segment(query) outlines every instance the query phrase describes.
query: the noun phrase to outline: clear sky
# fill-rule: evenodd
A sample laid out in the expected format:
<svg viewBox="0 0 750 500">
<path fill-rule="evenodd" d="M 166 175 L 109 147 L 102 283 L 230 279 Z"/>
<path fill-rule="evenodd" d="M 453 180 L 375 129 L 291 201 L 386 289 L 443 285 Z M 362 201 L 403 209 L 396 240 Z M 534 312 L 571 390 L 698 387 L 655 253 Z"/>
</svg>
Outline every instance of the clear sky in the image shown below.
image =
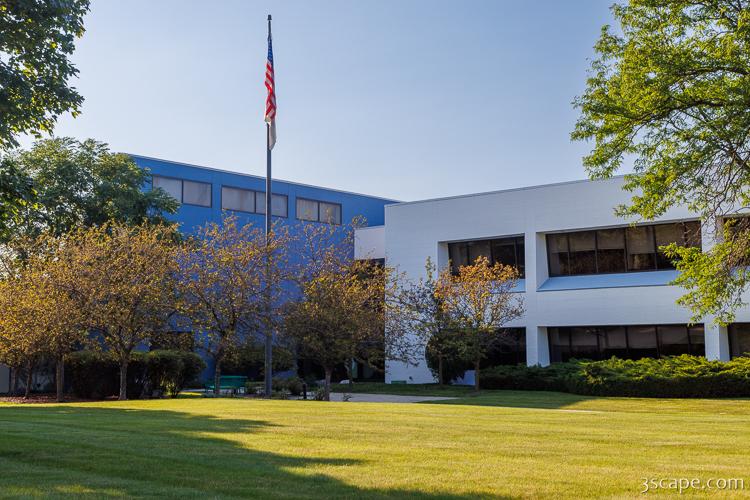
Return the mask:
<svg viewBox="0 0 750 500">
<path fill-rule="evenodd" d="M 592 49 L 602 25 L 611 22 L 608 0 L 543 1 L 457 0 L 299 1 L 93 0 L 84 35 L 73 58 L 81 73 L 74 84 L 85 98 L 81 117 L 62 117 L 55 134 L 106 141 L 116 150 L 261 175 L 265 174 L 264 71 L 266 52 L 266 14 L 272 13 L 278 108 L 278 142 L 274 152 L 274 177 L 404 200 L 453 195 L 584 178 L 581 160 L 589 146 L 570 142 L 569 135 L 577 115 L 570 102 L 583 91 Z"/>
</svg>

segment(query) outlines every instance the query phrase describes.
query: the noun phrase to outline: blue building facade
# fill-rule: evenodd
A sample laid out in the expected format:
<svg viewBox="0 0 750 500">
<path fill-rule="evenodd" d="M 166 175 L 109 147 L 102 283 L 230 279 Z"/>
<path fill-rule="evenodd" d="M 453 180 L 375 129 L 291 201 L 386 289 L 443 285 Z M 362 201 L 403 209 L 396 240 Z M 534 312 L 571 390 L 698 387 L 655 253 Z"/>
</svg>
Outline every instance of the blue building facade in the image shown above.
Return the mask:
<svg viewBox="0 0 750 500">
<path fill-rule="evenodd" d="M 170 218 L 179 223 L 182 231 L 189 234 L 209 222 L 221 222 L 223 212 L 230 211 L 237 216 L 241 225 L 250 222 L 260 228 L 264 227 L 264 209 L 265 177 L 245 174 L 130 154 L 137 165 L 151 172 L 155 186 L 160 187 L 182 202 L 178 212 Z M 274 220 L 289 226 L 291 232 L 299 227 L 299 222 L 346 224 L 356 217 L 364 217 L 367 226 L 384 225 L 384 206 L 398 201 L 383 198 L 274 179 L 272 186 Z"/>
<path fill-rule="evenodd" d="M 180 230 L 186 234 L 192 234 L 209 222 L 220 223 L 228 211 L 236 216 L 240 225 L 250 223 L 257 228 L 265 228 L 265 177 L 244 174 L 131 154 L 132 158 L 138 166 L 149 171 L 152 176 L 152 187 L 160 187 L 177 199 L 181 204 L 176 214 L 168 217 L 180 225 Z M 362 218 L 367 226 L 384 225 L 385 206 L 397 201 L 383 198 L 274 179 L 272 185 L 272 212 L 274 224 L 287 226 L 292 237 L 299 233 L 304 224 L 332 224 L 344 226 L 356 218 Z M 213 372 L 213 362 L 206 358 L 208 366 L 202 377 L 207 380 Z"/>
</svg>

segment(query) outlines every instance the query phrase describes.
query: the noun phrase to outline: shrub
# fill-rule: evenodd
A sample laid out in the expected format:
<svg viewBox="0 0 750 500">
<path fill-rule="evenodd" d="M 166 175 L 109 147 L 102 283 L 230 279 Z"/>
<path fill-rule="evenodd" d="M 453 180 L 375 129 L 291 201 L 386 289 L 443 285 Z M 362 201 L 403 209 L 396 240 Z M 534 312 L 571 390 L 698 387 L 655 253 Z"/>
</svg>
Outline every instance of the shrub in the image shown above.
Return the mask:
<svg viewBox="0 0 750 500">
<path fill-rule="evenodd" d="M 286 390 L 292 395 L 298 396 L 302 394 L 303 390 L 303 381 L 301 378 L 294 376 L 295 377 L 283 378 L 274 378 L 272 383 L 274 391 L 279 391 Z"/>
<path fill-rule="evenodd" d="M 181 351 L 156 350 L 149 352 L 133 352 L 128 367 L 128 394 L 130 398 L 148 397 L 155 395 L 168 394 L 173 397 L 183 390 L 186 384 L 194 380 L 205 368 L 205 363 L 196 353 Z M 78 397 L 90 399 L 99 399 L 117 395 L 119 391 L 119 363 L 106 353 L 91 351 L 77 351 L 67 357 L 67 368 L 73 391 Z"/>
<path fill-rule="evenodd" d="M 68 355 L 66 359 L 66 376 L 70 381 L 73 393 L 80 398 L 93 399 L 99 399 L 109 397 L 119 393 L 119 366 L 116 361 L 100 352 L 94 351 L 78 351 Z"/>
<path fill-rule="evenodd" d="M 496 366 L 482 371 L 482 388 L 489 389 L 546 390 L 562 391 L 585 395 L 600 396 L 669 397 L 694 397 L 698 398 L 721 397 L 750 397 L 750 358 L 740 357 L 728 362 L 710 361 L 698 356 L 683 355 L 658 359 L 646 358 L 638 360 L 625 360 L 616 358 L 600 361 L 573 360 L 569 362 L 554 364 L 548 367 Z"/>
</svg>

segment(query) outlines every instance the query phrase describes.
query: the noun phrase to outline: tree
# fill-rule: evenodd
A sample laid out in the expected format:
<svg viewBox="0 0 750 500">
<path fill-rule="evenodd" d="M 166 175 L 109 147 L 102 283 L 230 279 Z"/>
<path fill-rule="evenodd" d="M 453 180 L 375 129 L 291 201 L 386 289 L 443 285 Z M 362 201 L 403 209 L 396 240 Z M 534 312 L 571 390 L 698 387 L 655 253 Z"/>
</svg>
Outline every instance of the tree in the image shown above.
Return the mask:
<svg viewBox="0 0 750 500">
<path fill-rule="evenodd" d="M 34 370 L 45 354 L 46 346 L 45 331 L 41 328 L 37 318 L 38 304 L 35 299 L 36 291 L 24 279 L 15 276 L 0 281 L 0 310 L 4 311 L 0 316 L 0 361 L 12 368 L 14 379 L 11 383 L 11 390 L 15 390 L 17 374 L 22 370 L 26 372 L 25 391 L 25 398 L 29 398 Z"/>
<path fill-rule="evenodd" d="M 179 256 L 181 275 L 179 282 L 182 315 L 196 334 L 196 342 L 214 361 L 214 392 L 219 395 L 222 362 L 251 336 L 260 332 L 264 332 L 273 327 L 274 319 L 269 304 L 278 304 L 280 300 L 283 264 L 285 257 L 285 236 L 281 234 L 270 234 L 268 246 L 263 232 L 250 224 L 239 226 L 236 217 L 225 217 L 221 224 L 210 223 L 203 227 L 184 247 Z"/>
<path fill-rule="evenodd" d="M 162 190 L 143 190 L 144 186 L 151 180 L 149 172 L 137 166 L 128 155 L 110 152 L 107 145 L 90 139 L 82 142 L 69 138 L 58 138 L 39 141 L 28 151 L 15 151 L 3 158 L 3 164 L 28 180 L 35 191 L 34 205 L 27 204 L 22 206 L 10 229 L 8 239 L 23 236 L 35 237 L 44 232 L 59 236 L 81 227 L 92 227 L 112 221 L 132 225 L 146 223 L 165 223 L 163 213 L 176 213 L 179 203 Z"/>
<path fill-rule="evenodd" d="M 626 5 L 614 5 L 612 10 L 621 32 L 605 26 L 595 47 L 597 58 L 593 61 L 585 93 L 573 102 L 582 112 L 571 137 L 575 140 L 594 140 L 594 149 L 583 161 L 592 178 L 607 178 L 619 170 L 626 159 L 634 158 L 634 173 L 626 176 L 625 189 L 633 193 L 631 203 L 616 210 L 621 215 L 651 219 L 661 216 L 671 207 L 684 204 L 701 216 L 707 234 L 720 241 L 714 248 L 702 254 L 700 249 L 671 247 L 668 252 L 682 272 L 676 282 L 689 290 L 679 302 L 691 308 L 696 321 L 709 314 L 716 315 L 720 323 L 730 322 L 750 279 L 744 266 L 732 269 L 739 263 L 745 263 L 750 255 L 750 234 L 729 234 L 721 225 L 726 218 L 744 212 L 750 201 L 750 91 L 750 3 L 745 0 L 715 0 L 704 2 L 689 0 L 632 0 Z"/>
<path fill-rule="evenodd" d="M 0 117 L 0 149 L 17 146 L 17 134 L 30 133 L 38 136 L 42 132 L 51 132 L 57 118 L 67 111 L 76 116 L 83 99 L 70 85 L 69 80 L 77 75 L 78 71 L 68 58 L 73 53 L 75 40 L 84 33 L 83 18 L 89 7 L 89 0 L 41 1 L 14 0 L 2 2 L 0 9 L 0 61 Z"/>
<path fill-rule="evenodd" d="M 175 258 L 177 231 L 175 226 L 144 225 L 131 227 L 120 223 L 109 223 L 99 227 L 80 229 L 62 237 L 62 242 L 55 256 L 58 270 L 56 279 L 63 291 L 74 300 L 86 319 L 86 326 L 101 339 L 104 348 L 116 358 L 120 365 L 120 382 L 119 399 L 127 400 L 127 371 L 132 352 L 139 346 L 147 342 L 153 334 L 169 328 L 169 321 L 177 311 L 176 296 L 177 262 Z"/>
<path fill-rule="evenodd" d="M 5 156 L 0 159 L 0 242 L 7 240 L 11 234 L 11 226 L 19 224 L 21 215 L 25 210 L 26 207 L 33 204 L 35 197 L 32 180 L 26 175 L 19 171 L 17 167 Z"/>
<path fill-rule="evenodd" d="M 317 269 L 301 286 L 301 300 L 289 303 L 285 324 L 285 334 L 295 343 L 299 355 L 322 365 L 325 376 L 325 399 L 330 401 L 330 388 L 332 372 L 336 365 L 350 363 L 355 359 L 366 362 L 382 351 L 384 343 L 384 308 L 377 305 L 385 299 L 386 269 L 364 261 L 351 261 L 344 265 L 337 266 L 332 262 Z"/>
<path fill-rule="evenodd" d="M 436 286 L 436 295 L 441 302 L 444 311 L 451 322 L 462 332 L 467 358 L 473 360 L 475 371 L 475 389 L 479 391 L 481 362 L 487 354 L 501 339 L 500 329 L 509 322 L 522 316 L 524 311 L 522 295 L 513 292 L 518 280 L 518 271 L 513 267 L 496 263 L 491 266 L 486 256 L 479 256 L 473 264 L 460 267 L 457 275 L 452 274 L 450 267 L 445 269 L 439 274 Z"/>
<path fill-rule="evenodd" d="M 400 277 L 398 290 L 390 304 L 389 313 L 389 328 L 395 328 L 408 332 L 410 352 L 409 358 L 416 358 L 416 350 L 423 349 L 426 361 L 438 379 L 440 386 L 446 382 L 446 366 L 453 361 L 460 359 L 463 351 L 461 337 L 453 326 L 437 293 L 436 267 L 428 257 L 425 266 L 425 277 L 413 282 Z M 453 370 L 449 370 L 449 374 L 454 375 Z"/>
</svg>

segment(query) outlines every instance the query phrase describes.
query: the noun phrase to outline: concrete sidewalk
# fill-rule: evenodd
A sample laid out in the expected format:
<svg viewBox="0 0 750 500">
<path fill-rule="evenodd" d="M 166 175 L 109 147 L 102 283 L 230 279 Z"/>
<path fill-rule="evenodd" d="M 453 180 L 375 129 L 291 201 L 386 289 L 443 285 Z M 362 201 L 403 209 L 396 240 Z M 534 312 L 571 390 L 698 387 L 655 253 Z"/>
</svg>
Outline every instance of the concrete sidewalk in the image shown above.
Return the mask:
<svg viewBox="0 0 750 500">
<path fill-rule="evenodd" d="M 398 395 L 378 394 L 356 393 L 348 393 L 350 397 L 349 402 L 369 402 L 392 403 L 415 403 L 433 401 L 437 401 L 458 399 L 454 397 L 428 396 L 412 396 Z M 343 401 L 344 393 L 331 393 L 331 401 Z"/>
</svg>

